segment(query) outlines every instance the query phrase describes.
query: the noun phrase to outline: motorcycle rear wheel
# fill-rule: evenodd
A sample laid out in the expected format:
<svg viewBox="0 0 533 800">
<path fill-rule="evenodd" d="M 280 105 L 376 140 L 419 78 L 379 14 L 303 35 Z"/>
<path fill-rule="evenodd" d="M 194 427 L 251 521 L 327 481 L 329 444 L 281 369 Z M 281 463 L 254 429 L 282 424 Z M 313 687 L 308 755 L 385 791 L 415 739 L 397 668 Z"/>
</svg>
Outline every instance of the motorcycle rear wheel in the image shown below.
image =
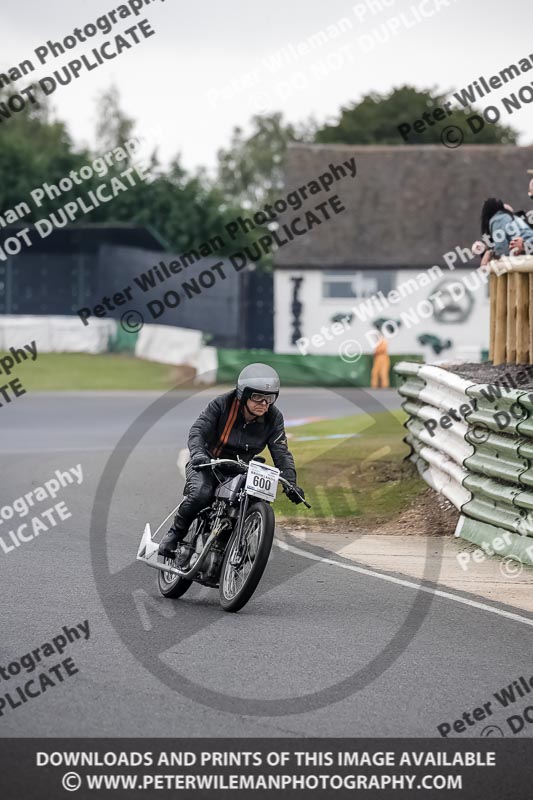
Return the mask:
<svg viewBox="0 0 533 800">
<path fill-rule="evenodd" d="M 178 598 L 184 595 L 191 586 L 193 582 L 169 572 L 159 571 L 157 575 L 159 592 L 165 597 L 170 598 Z M 200 523 L 200 519 L 196 518 L 192 523 L 184 540 L 185 543 L 192 543 L 197 535 Z M 175 561 L 166 558 L 165 561 L 169 566 L 176 566 Z"/>
<path fill-rule="evenodd" d="M 267 564 L 272 545 L 275 526 L 275 518 L 271 506 L 264 502 L 260 501 L 251 506 L 245 518 L 243 526 L 243 547 L 242 562 L 238 567 L 231 564 L 237 557 L 236 549 L 237 529 L 232 535 L 227 546 L 220 577 L 219 593 L 221 606 L 226 612 L 236 612 L 243 608 L 250 599 L 255 591 Z"/>
<path fill-rule="evenodd" d="M 158 587 L 161 594 L 167 598 L 178 598 L 184 595 L 188 590 L 192 584 L 192 582 L 185 579 L 170 572 L 158 571 Z M 165 561 L 170 566 L 175 566 L 174 562 L 169 559 L 165 559 Z"/>
</svg>

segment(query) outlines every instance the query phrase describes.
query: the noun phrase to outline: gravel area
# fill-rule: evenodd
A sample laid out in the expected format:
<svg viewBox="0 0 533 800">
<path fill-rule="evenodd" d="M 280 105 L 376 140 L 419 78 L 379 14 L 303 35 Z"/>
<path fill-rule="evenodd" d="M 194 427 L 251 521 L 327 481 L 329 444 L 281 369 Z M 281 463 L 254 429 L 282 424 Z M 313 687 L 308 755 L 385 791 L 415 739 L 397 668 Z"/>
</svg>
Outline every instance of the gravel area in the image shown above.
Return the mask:
<svg viewBox="0 0 533 800">
<path fill-rule="evenodd" d="M 428 487 L 424 489 L 414 502 L 403 511 L 398 517 L 382 522 L 377 522 L 370 530 L 359 523 L 356 517 L 352 518 L 287 518 L 280 521 L 280 527 L 290 532 L 300 531 L 319 532 L 324 534 L 351 533 L 357 534 L 418 536 L 443 537 L 453 536 L 459 517 L 459 512 L 448 500 Z"/>
<path fill-rule="evenodd" d="M 446 365 L 445 368 L 449 371 L 461 377 L 479 384 L 501 384 L 505 385 L 507 389 L 514 389 L 533 390 L 533 365 L 529 364 L 504 364 L 495 366 L 490 361 L 479 363 L 469 363 L 454 365 Z M 521 379 L 517 379 L 519 375 Z"/>
</svg>

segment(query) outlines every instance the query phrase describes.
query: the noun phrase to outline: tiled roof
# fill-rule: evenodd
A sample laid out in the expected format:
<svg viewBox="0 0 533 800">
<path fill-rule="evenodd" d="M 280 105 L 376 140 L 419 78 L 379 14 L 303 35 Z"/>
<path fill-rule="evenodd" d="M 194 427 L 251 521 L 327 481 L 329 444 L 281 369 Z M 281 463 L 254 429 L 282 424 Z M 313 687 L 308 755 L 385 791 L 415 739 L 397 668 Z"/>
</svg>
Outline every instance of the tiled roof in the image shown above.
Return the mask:
<svg viewBox="0 0 533 800">
<path fill-rule="evenodd" d="M 291 145 L 286 162 L 286 192 L 305 184 L 327 170 L 330 163 L 339 164 L 354 157 L 358 166 L 355 180 L 348 177 L 334 184 L 330 194 L 337 192 L 348 210 L 280 249 L 275 258 L 275 267 L 384 268 L 393 266 L 408 267 L 425 267 L 443 263 L 442 255 L 458 245 L 469 247 L 480 234 L 480 214 L 483 201 L 488 197 L 499 197 L 517 209 L 531 210 L 533 204 L 527 194 L 529 178 L 526 171 L 533 166 L 533 148 L 502 145 L 472 145 L 449 149 L 440 145 L 401 146 Z M 324 192 L 314 196 L 304 207 L 309 208 L 324 200 Z M 290 210 L 280 221 L 286 221 L 303 213 Z"/>
</svg>

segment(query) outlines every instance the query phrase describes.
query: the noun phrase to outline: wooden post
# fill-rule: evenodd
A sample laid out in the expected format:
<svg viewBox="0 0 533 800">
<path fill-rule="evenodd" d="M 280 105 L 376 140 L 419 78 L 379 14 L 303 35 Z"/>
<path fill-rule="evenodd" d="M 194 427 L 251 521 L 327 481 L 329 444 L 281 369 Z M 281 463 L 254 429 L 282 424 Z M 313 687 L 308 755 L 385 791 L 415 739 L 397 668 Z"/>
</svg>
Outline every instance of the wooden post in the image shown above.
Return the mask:
<svg viewBox="0 0 533 800">
<path fill-rule="evenodd" d="M 529 363 L 529 357 L 529 277 L 528 273 L 518 272 L 516 275 L 517 282 L 516 289 L 516 359 L 517 363 Z"/>
<path fill-rule="evenodd" d="M 490 332 L 489 355 L 490 361 L 494 361 L 496 325 L 496 307 L 497 285 L 497 277 L 495 273 L 491 273 L 489 277 L 490 314 Z"/>
<path fill-rule="evenodd" d="M 497 289 L 496 296 L 495 333 L 494 354 L 493 363 L 496 365 L 506 362 L 507 308 L 507 287 L 508 275 L 505 273 L 496 277 L 496 285 Z M 530 301 L 531 295 L 532 285 L 530 282 Z M 530 314 L 532 306 L 530 302 Z"/>
<path fill-rule="evenodd" d="M 506 357 L 508 363 L 516 363 L 516 318 L 517 314 L 516 303 L 516 297 L 517 275 L 514 271 L 508 274 L 507 287 L 507 306 Z"/>
<path fill-rule="evenodd" d="M 529 279 L 529 363 L 533 365 L 533 273 L 529 273 L 528 277 Z"/>
</svg>

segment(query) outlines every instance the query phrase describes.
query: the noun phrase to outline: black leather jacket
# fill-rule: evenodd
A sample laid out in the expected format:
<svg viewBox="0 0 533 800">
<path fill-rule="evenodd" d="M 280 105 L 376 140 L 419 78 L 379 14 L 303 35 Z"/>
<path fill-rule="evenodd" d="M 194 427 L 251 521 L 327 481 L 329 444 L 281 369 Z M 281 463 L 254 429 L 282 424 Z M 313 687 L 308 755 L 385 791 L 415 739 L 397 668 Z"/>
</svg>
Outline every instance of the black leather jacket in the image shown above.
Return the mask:
<svg viewBox="0 0 533 800">
<path fill-rule="evenodd" d="M 246 463 L 268 446 L 275 465 L 281 472 L 283 477 L 296 484 L 296 471 L 293 457 L 288 448 L 283 415 L 275 405 L 270 406 L 266 414 L 249 423 L 246 423 L 241 405 L 234 390 L 215 398 L 211 401 L 192 426 L 189 433 L 188 446 L 191 457 L 197 455 L 218 458 L 235 458 L 238 454 Z"/>
</svg>

